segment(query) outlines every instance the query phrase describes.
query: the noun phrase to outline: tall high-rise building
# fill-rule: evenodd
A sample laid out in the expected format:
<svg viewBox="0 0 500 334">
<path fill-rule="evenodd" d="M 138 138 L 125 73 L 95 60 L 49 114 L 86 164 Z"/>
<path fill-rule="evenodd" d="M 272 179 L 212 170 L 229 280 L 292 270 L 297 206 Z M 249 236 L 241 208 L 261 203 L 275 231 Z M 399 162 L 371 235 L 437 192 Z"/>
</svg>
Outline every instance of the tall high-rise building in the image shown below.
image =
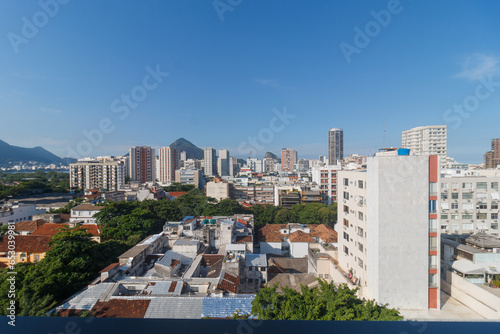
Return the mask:
<svg viewBox="0 0 500 334">
<path fill-rule="evenodd" d="M 129 152 L 130 162 L 130 175 L 131 181 L 135 181 L 143 183 L 154 181 L 155 173 L 155 151 L 153 148 L 145 146 L 137 146 L 131 148 Z"/>
<path fill-rule="evenodd" d="M 500 166 L 500 138 L 496 138 L 498 139 L 492 139 L 491 144 L 491 151 L 487 152 L 485 155 L 485 168 L 496 168 L 499 164 Z"/>
<path fill-rule="evenodd" d="M 350 171 L 338 171 L 338 223 L 336 227 L 339 237 L 338 242 L 339 266 L 345 271 L 350 273 L 353 281 L 357 282 L 361 288 L 362 297 L 375 300 L 379 303 L 388 303 L 390 307 L 406 309 L 440 309 L 440 251 L 439 206 L 439 156 L 376 156 L 367 158 L 367 168 Z"/>
<path fill-rule="evenodd" d="M 91 189 L 103 189 L 111 191 L 115 191 L 121 188 L 124 184 L 126 175 L 124 162 L 118 160 L 108 159 L 82 159 L 77 162 L 70 164 L 70 188 L 78 188 L 86 190 Z"/>
<path fill-rule="evenodd" d="M 410 155 L 438 155 L 440 159 L 440 164 L 442 168 L 446 165 L 447 151 L 447 125 L 435 125 L 433 126 L 423 126 L 410 129 L 402 132 L 402 147 L 410 149 Z"/>
<path fill-rule="evenodd" d="M 178 155 L 177 150 L 169 147 L 164 147 L 159 149 L 159 167 L 156 173 L 156 176 L 160 183 L 166 184 L 175 182 L 175 171 L 178 167 Z"/>
<path fill-rule="evenodd" d="M 337 165 L 343 158 L 343 130 L 338 128 L 333 128 L 329 130 L 328 137 L 328 165 Z"/>
<path fill-rule="evenodd" d="M 217 160 L 217 171 L 219 176 L 228 176 L 231 174 L 230 169 L 230 160 L 229 151 L 226 149 L 220 149 L 219 152 L 219 156 Z"/>
<path fill-rule="evenodd" d="M 294 150 L 289 148 L 283 148 L 282 151 L 282 160 L 281 162 L 282 166 L 281 171 L 293 172 L 294 168 L 294 164 L 296 164 L 297 163 L 298 155 L 297 151 Z"/>
<path fill-rule="evenodd" d="M 215 175 L 217 171 L 217 165 L 216 150 L 212 148 L 205 148 L 204 151 L 204 162 L 203 160 L 204 174 L 207 176 L 215 176 Z"/>
</svg>

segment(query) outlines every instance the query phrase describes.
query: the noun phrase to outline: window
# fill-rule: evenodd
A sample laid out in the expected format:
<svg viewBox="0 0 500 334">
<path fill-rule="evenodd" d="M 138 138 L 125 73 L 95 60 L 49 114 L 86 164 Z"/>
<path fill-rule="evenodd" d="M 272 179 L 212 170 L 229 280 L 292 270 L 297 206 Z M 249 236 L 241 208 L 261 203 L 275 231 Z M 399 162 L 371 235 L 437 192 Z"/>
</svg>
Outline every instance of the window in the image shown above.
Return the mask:
<svg viewBox="0 0 500 334">
<path fill-rule="evenodd" d="M 349 200 L 349 193 L 347 192 L 343 192 L 343 197 L 345 200 Z"/>
<path fill-rule="evenodd" d="M 491 219 L 496 219 L 494 220 L 498 219 L 498 213 L 491 213 Z"/>
<path fill-rule="evenodd" d="M 343 220 L 344 224 L 344 226 L 349 227 L 349 221 L 348 220 L 344 218 Z"/>
<path fill-rule="evenodd" d="M 348 178 L 344 178 L 343 181 L 344 186 L 348 186 L 349 185 L 349 181 Z"/>
<path fill-rule="evenodd" d="M 358 236 L 363 237 L 363 231 L 364 233 L 363 228 L 358 227 Z"/>
<path fill-rule="evenodd" d="M 349 235 L 345 232 L 343 232 L 343 238 L 348 241 L 349 241 Z"/>
<path fill-rule="evenodd" d="M 362 180 L 358 181 L 358 186 L 361 190 L 362 189 L 364 188 L 364 184 Z"/>
<path fill-rule="evenodd" d="M 498 189 L 498 182 L 491 182 L 491 189 Z"/>
<path fill-rule="evenodd" d="M 436 269 L 437 267 L 437 263 L 438 263 L 437 259 L 437 255 L 430 255 L 429 258 L 429 269 Z"/>
<path fill-rule="evenodd" d="M 429 222 L 429 231 L 432 232 L 437 232 L 437 219 L 430 219 Z"/>
<path fill-rule="evenodd" d="M 438 212 L 436 210 L 436 200 L 430 200 L 429 203 L 429 211 L 430 213 L 434 213 Z"/>
<path fill-rule="evenodd" d="M 452 193 L 452 197 L 450 198 L 454 199 L 458 199 L 458 195 L 460 194 L 456 193 Z"/>
<path fill-rule="evenodd" d="M 441 183 L 441 188 L 443 191 L 447 191 L 449 187 L 449 184 L 447 183 Z"/>
<path fill-rule="evenodd" d="M 473 184 L 469 182 L 464 182 L 466 183 L 462 183 L 462 188 L 465 189 L 473 189 Z"/>
<path fill-rule="evenodd" d="M 464 230 L 471 231 L 473 228 L 473 223 L 463 223 L 462 226 L 462 230 Z"/>
<path fill-rule="evenodd" d="M 441 196 L 442 201 L 443 200 L 447 200 L 448 198 L 448 193 L 442 193 Z"/>
<path fill-rule="evenodd" d="M 477 219 L 487 219 L 487 213 L 477 213 L 476 216 Z"/>
<path fill-rule="evenodd" d="M 358 212 L 358 216 L 359 220 L 363 220 L 364 217 L 363 212 L 359 211 L 361 212 Z"/>
<path fill-rule="evenodd" d="M 434 288 L 438 286 L 437 281 L 437 274 L 429 274 L 429 287 L 433 287 Z"/>
<path fill-rule="evenodd" d="M 429 237 L 429 249 L 432 250 L 437 250 L 437 237 Z"/>
<path fill-rule="evenodd" d="M 40 255 L 36 254 L 34 257 L 34 259 L 35 257 L 34 262 L 39 262 L 40 260 Z"/>
<path fill-rule="evenodd" d="M 266 271 L 266 267 L 261 267 L 260 270 L 261 271 L 263 272 Z"/>
<path fill-rule="evenodd" d="M 344 214 L 348 214 L 349 212 L 349 207 L 345 205 L 344 206 Z"/>
<path fill-rule="evenodd" d="M 441 219 L 444 220 L 442 219 L 447 220 L 449 216 L 447 215 L 449 214 L 441 214 Z"/>
<path fill-rule="evenodd" d="M 488 209 L 487 208 L 487 204 L 482 203 L 478 203 L 480 204 L 477 204 L 476 208 L 482 210 Z"/>
<path fill-rule="evenodd" d="M 498 203 L 492 203 L 491 205 L 491 209 L 498 209 Z"/>
<path fill-rule="evenodd" d="M 363 267 L 363 260 L 360 258 L 358 258 L 358 264 L 362 269 Z"/>
<path fill-rule="evenodd" d="M 473 215 L 471 214 L 462 214 L 462 219 L 467 219 L 471 220 L 473 219 Z"/>
<path fill-rule="evenodd" d="M 347 256 L 349 253 L 348 247 L 344 246 L 344 252 Z"/>
<path fill-rule="evenodd" d="M 477 196 L 477 200 L 483 200 L 487 199 L 487 193 L 478 193 Z"/>
<path fill-rule="evenodd" d="M 491 229 L 494 230 L 498 230 L 498 223 L 491 223 Z"/>
<path fill-rule="evenodd" d="M 445 230 L 449 227 L 447 225 L 441 225 L 441 230 Z"/>
<path fill-rule="evenodd" d="M 438 188 L 437 183 L 432 182 L 432 183 L 429 184 L 429 192 L 431 196 L 436 196 L 438 192 Z"/>
<path fill-rule="evenodd" d="M 359 251 L 363 252 L 364 251 L 364 247 L 363 244 L 359 243 L 358 242 L 358 247 Z"/>
<path fill-rule="evenodd" d="M 457 210 L 458 208 L 458 203 L 451 203 L 451 209 Z"/>
<path fill-rule="evenodd" d="M 487 189 L 487 182 L 477 182 L 476 184 L 476 188 L 479 189 Z"/>
<path fill-rule="evenodd" d="M 473 197 L 473 193 L 462 193 L 462 199 L 472 199 Z"/>
</svg>

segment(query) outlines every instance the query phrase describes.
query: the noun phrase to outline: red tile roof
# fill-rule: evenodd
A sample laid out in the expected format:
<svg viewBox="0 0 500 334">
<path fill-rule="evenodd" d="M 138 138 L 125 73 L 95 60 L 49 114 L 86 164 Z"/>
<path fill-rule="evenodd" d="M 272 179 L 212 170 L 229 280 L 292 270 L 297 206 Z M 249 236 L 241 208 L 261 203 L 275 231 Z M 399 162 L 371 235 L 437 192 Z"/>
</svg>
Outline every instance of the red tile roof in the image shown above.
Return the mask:
<svg viewBox="0 0 500 334">
<path fill-rule="evenodd" d="M 219 284 L 217 285 L 217 289 L 229 291 L 235 293 L 237 293 L 240 280 L 240 277 L 231 275 L 232 274 L 225 273 Z"/>
<path fill-rule="evenodd" d="M 312 230 L 310 234 L 314 237 L 319 237 L 323 242 L 332 243 L 336 243 L 337 241 L 337 232 L 332 228 L 331 227 L 324 224 L 319 224 L 321 225 L 310 225 L 311 229 Z"/>
<path fill-rule="evenodd" d="M 21 221 L 15 224 L 13 229 L 17 232 L 26 231 L 30 232 L 34 232 L 36 230 L 41 226 L 47 222 L 44 220 L 38 219 L 40 220 L 30 221 Z"/>
<path fill-rule="evenodd" d="M 19 235 L 15 237 L 15 251 L 18 252 L 44 253 L 51 248 L 47 245 L 50 242 L 51 236 L 35 235 Z M 0 237 L 0 252 L 8 252 L 8 238 L 4 236 L 5 237 Z"/>
<path fill-rule="evenodd" d="M 288 238 L 290 242 L 292 242 L 313 243 L 314 241 L 313 237 L 309 235 L 309 234 L 299 230 L 289 234 Z"/>
<path fill-rule="evenodd" d="M 177 284 L 177 281 L 173 281 L 170 286 L 168 292 L 174 292 Z"/>
<path fill-rule="evenodd" d="M 47 235 L 52 236 L 61 231 L 62 227 L 63 228 L 70 225 L 67 223 L 48 223 L 43 225 L 34 232 L 33 231 L 32 235 Z M 79 226 L 81 227 L 79 228 L 84 229 L 89 233 L 90 233 L 94 236 L 100 236 L 101 232 L 97 224 L 83 224 Z"/>
<path fill-rule="evenodd" d="M 96 317 L 117 318 L 144 318 L 144 317 L 149 306 L 150 300 L 135 300 L 115 299 L 111 299 L 105 302 L 99 301 L 95 304 L 92 310 Z"/>
<path fill-rule="evenodd" d="M 204 254 L 202 257 L 203 261 L 205 262 L 206 266 L 211 266 L 213 265 L 224 258 L 224 255 L 212 254 Z"/>
<path fill-rule="evenodd" d="M 82 211 L 92 211 L 101 210 L 105 208 L 105 206 L 99 206 L 87 203 L 83 204 L 82 204 L 71 209 L 71 210 Z"/>
<path fill-rule="evenodd" d="M 185 194 L 187 194 L 187 192 L 183 191 L 178 191 L 176 192 L 169 192 L 168 195 L 172 197 L 179 197 Z"/>
<path fill-rule="evenodd" d="M 117 266 L 119 266 L 119 262 L 115 263 L 113 263 L 109 265 L 102 270 L 101 269 L 100 273 L 107 272 L 116 267 Z"/>
<path fill-rule="evenodd" d="M 247 236 L 241 237 L 243 236 L 238 236 L 235 243 L 238 244 L 246 243 L 251 242 L 253 241 L 253 237 L 250 235 L 251 236 Z"/>
</svg>

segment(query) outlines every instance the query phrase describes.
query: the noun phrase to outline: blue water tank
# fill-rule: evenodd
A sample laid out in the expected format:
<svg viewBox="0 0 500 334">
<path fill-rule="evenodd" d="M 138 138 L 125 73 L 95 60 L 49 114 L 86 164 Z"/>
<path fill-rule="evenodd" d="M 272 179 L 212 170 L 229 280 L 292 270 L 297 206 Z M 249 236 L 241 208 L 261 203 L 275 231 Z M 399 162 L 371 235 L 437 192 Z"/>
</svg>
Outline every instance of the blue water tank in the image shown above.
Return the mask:
<svg viewBox="0 0 500 334">
<path fill-rule="evenodd" d="M 399 148 L 398 151 L 398 155 L 401 156 L 408 156 L 410 153 L 410 149 L 404 148 Z"/>
</svg>

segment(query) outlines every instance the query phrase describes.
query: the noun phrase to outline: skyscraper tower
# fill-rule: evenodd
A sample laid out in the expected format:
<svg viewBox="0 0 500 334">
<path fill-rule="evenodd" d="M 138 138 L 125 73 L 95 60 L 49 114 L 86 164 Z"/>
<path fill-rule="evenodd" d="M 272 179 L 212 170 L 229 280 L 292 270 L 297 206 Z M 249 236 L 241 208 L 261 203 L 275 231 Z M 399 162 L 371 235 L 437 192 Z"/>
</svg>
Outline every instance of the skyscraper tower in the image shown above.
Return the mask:
<svg viewBox="0 0 500 334">
<path fill-rule="evenodd" d="M 328 137 L 328 154 L 329 152 L 328 163 L 330 165 L 335 165 L 339 163 L 343 158 L 343 130 L 338 128 L 333 128 L 329 130 Z"/>
<path fill-rule="evenodd" d="M 155 150 L 150 147 L 144 146 L 137 146 L 131 148 L 129 152 L 130 162 L 130 177 L 132 181 L 137 181 L 143 183 L 154 181 L 155 173 L 155 168 L 154 164 L 155 160 Z"/>
<path fill-rule="evenodd" d="M 217 172 L 217 165 L 216 150 L 213 148 L 205 148 L 204 151 L 204 162 L 203 160 L 204 174 L 207 176 L 215 176 Z"/>
</svg>

